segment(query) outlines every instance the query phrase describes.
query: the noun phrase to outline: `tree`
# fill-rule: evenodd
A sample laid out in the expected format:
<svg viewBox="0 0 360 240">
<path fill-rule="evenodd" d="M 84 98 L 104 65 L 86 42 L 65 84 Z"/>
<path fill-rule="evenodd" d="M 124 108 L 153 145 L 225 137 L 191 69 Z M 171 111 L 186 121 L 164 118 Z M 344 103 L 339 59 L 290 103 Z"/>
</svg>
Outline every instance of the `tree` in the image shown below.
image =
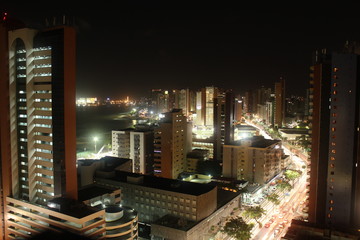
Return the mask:
<svg viewBox="0 0 360 240">
<path fill-rule="evenodd" d="M 274 203 L 275 205 L 279 205 L 280 203 L 279 196 L 275 193 L 271 193 L 273 194 L 268 195 L 266 198 L 270 201 Z"/>
<path fill-rule="evenodd" d="M 227 222 L 221 230 L 221 232 L 225 233 L 229 236 L 234 238 L 237 240 L 249 240 L 251 237 L 251 231 L 253 227 L 253 224 L 248 224 L 240 217 L 235 217 L 237 218 L 232 218 Z"/>
<path fill-rule="evenodd" d="M 286 170 L 284 174 L 286 178 L 287 179 L 293 183 L 294 180 L 300 177 L 301 173 L 299 171 L 291 170 Z"/>
<path fill-rule="evenodd" d="M 290 190 L 292 189 L 292 185 L 287 181 L 283 181 L 281 182 L 276 185 L 277 188 L 283 191 L 284 190 Z"/>
<path fill-rule="evenodd" d="M 253 218 L 259 225 L 260 229 L 262 226 L 262 224 L 257 220 L 260 219 L 266 212 L 262 207 L 258 206 L 255 207 L 252 207 L 248 208 L 244 211 L 244 215 L 247 217 Z"/>
</svg>

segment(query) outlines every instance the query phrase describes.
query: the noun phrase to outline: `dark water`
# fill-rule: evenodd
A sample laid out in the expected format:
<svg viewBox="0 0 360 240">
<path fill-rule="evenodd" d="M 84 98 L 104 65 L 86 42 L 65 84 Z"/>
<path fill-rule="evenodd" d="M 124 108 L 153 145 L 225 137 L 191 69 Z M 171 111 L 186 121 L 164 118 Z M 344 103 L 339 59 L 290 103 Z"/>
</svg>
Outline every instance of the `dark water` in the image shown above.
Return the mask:
<svg viewBox="0 0 360 240">
<path fill-rule="evenodd" d="M 76 113 L 77 119 L 76 118 L 77 132 L 77 151 L 94 150 L 94 142 L 93 138 L 96 136 L 98 138 L 97 145 L 97 149 L 106 144 L 111 143 L 111 131 L 116 130 L 128 128 L 133 126 L 133 120 L 125 117 L 125 114 L 131 110 L 131 107 L 121 106 L 116 106 L 112 105 L 108 106 L 104 105 L 105 106 L 89 107 L 77 107 Z"/>
</svg>

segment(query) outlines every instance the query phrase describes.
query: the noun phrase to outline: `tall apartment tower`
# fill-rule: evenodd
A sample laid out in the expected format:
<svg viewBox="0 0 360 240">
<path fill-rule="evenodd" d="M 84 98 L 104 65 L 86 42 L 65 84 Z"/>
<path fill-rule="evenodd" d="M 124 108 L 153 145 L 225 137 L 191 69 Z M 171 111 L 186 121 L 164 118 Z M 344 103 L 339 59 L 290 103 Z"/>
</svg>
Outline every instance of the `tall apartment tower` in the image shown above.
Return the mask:
<svg viewBox="0 0 360 240">
<path fill-rule="evenodd" d="M 321 52 L 316 52 L 314 58 L 314 64 L 310 68 L 310 80 L 309 97 L 311 104 L 309 104 L 309 115 L 311 143 L 310 161 L 308 179 L 310 186 L 308 197 L 309 219 L 310 222 L 315 222 L 321 225 L 325 225 L 326 199 L 326 188 L 322 187 L 327 185 L 327 165 L 329 141 L 329 129 L 328 129 L 330 118 L 329 104 L 331 80 L 331 55 L 326 53 L 326 49 Z"/>
<path fill-rule="evenodd" d="M 314 106 L 312 120 L 312 138 L 311 177 L 316 176 L 314 179 L 310 178 L 309 215 L 309 220 L 324 226 L 329 229 L 358 229 L 360 226 L 360 217 L 359 213 L 360 209 L 360 174 L 359 170 L 360 158 L 360 141 L 359 128 L 360 96 L 359 92 L 360 74 L 359 56 L 356 48 L 349 45 L 341 52 L 335 52 L 331 54 L 331 68 L 326 77 L 331 77 L 331 80 L 325 79 L 322 84 L 328 84 L 324 90 L 330 90 L 327 104 L 325 102 L 325 97 L 317 96 L 318 92 L 313 92 L 313 104 Z M 315 111 L 317 106 L 325 110 L 327 105 L 329 115 L 322 117 L 321 112 Z M 327 133 L 322 134 L 322 129 L 326 129 Z M 323 142 L 327 142 L 327 146 L 322 146 Z M 317 153 L 317 148 L 319 148 L 319 153 Z M 325 103 L 318 102 L 323 100 Z"/>
<path fill-rule="evenodd" d="M 154 147 L 153 142 L 154 138 L 154 134 L 153 130 L 146 130 L 142 131 L 140 130 L 130 132 L 130 158 L 133 162 L 133 173 L 149 174 L 153 174 L 153 161 Z"/>
<path fill-rule="evenodd" d="M 279 82 L 276 82 L 275 85 L 275 105 L 274 124 L 279 128 L 280 128 L 284 125 L 285 121 L 285 79 L 281 77 Z"/>
<path fill-rule="evenodd" d="M 66 26 L 62 26 L 42 31 L 26 28 L 10 31 L 8 44 L 9 48 L 9 114 L 11 157 L 3 171 L 3 179 L 10 188 L 8 193 L 15 197 L 39 204 L 44 204 L 55 196 L 64 196 L 76 199 L 77 195 L 76 174 L 76 139 L 75 82 L 76 57 L 75 40 L 76 34 L 73 28 Z"/>
<path fill-rule="evenodd" d="M 0 131 L 1 187 L 1 239 L 21 239 L 30 238 L 44 231 L 53 231 L 60 232 L 64 230 L 90 237 L 103 237 L 105 233 L 105 210 L 85 208 L 75 200 L 78 196 L 76 163 L 75 80 L 76 51 L 75 46 L 76 34 L 74 29 L 68 26 L 53 27 L 45 30 L 39 30 L 24 28 L 8 29 L 0 22 L 0 86 Z M 65 205 L 74 207 L 72 212 L 66 212 Z"/>
<path fill-rule="evenodd" d="M 154 130 L 154 175 L 166 178 L 171 178 L 176 179 L 180 173 L 186 170 L 186 157 L 187 151 L 186 147 L 187 143 L 187 123 L 186 118 L 183 114 L 181 109 L 174 109 L 170 112 L 166 112 L 164 117 L 159 124 L 159 127 Z"/>
<path fill-rule="evenodd" d="M 229 91 L 223 92 L 223 94 L 219 93 L 217 98 L 214 98 L 214 158 L 219 161 L 223 160 L 222 159 L 223 148 L 224 144 L 230 144 L 234 139 L 234 133 L 235 111 L 235 98 L 233 93 L 230 89 Z"/>
</svg>

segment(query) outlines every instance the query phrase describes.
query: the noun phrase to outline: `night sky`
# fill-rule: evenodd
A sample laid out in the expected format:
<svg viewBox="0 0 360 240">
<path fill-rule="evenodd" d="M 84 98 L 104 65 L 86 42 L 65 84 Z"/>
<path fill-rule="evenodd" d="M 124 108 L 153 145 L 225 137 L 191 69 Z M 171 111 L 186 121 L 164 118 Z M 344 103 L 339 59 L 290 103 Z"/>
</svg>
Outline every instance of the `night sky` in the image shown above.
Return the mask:
<svg viewBox="0 0 360 240">
<path fill-rule="evenodd" d="M 238 93 L 263 86 L 273 88 L 275 83 L 281 76 L 286 79 L 286 94 L 305 95 L 305 90 L 308 86 L 309 68 L 312 62 L 312 52 L 326 47 L 330 51 L 341 50 L 346 41 L 360 40 L 360 16 L 357 12 L 357 6 L 332 3 L 328 1 L 322 6 L 303 1 L 288 1 L 287 4 L 273 3 L 264 4 L 257 1 L 250 5 L 243 1 L 128 1 L 122 0 L 112 4 L 97 0 L 93 6 L 90 0 L 79 6 L 63 5 L 48 1 L 41 4 L 37 1 L 30 1 L 20 4 L 13 1 L 1 1 L 0 10 L 7 11 L 10 16 L 20 19 L 34 27 L 39 27 L 45 23 L 45 18 L 67 16 L 75 21 L 78 33 L 77 49 L 78 53 L 77 90 L 77 97 L 107 97 L 116 98 L 148 96 L 152 88 L 172 89 L 177 88 L 197 89 L 212 85 L 233 90 Z"/>
</svg>

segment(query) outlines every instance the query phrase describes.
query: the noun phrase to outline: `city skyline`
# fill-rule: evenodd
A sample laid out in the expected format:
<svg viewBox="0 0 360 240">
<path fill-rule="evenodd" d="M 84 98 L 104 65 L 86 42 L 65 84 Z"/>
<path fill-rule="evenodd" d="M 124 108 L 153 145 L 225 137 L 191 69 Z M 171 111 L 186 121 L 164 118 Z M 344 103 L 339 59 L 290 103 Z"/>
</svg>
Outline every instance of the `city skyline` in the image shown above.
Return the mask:
<svg viewBox="0 0 360 240">
<path fill-rule="evenodd" d="M 292 7 L 278 4 L 257 6 L 236 4 L 208 5 L 180 3 L 142 2 L 122 1 L 119 6 L 86 6 L 86 10 L 73 6 L 54 3 L 52 11 L 47 5 L 23 4 L 21 9 L 13 3 L 5 3 L 1 11 L 8 11 L 8 16 L 20 19 L 32 25 L 45 24 L 45 18 L 50 24 L 55 18 L 62 22 L 64 14 L 69 21 L 74 22 L 78 32 L 77 57 L 77 97 L 88 97 L 92 96 L 118 98 L 129 95 L 136 98 L 148 95 L 152 88 L 172 89 L 189 88 L 199 88 L 212 85 L 224 88 L 231 88 L 236 92 L 243 92 L 263 86 L 273 88 L 275 82 L 284 77 L 286 81 L 286 94 L 305 95 L 305 90 L 308 86 L 309 67 L 312 63 L 312 52 L 325 48 L 331 51 L 341 49 L 345 42 L 360 39 L 359 33 L 353 31 L 358 17 L 352 13 L 351 7 L 345 12 L 329 6 L 300 6 Z"/>
</svg>

